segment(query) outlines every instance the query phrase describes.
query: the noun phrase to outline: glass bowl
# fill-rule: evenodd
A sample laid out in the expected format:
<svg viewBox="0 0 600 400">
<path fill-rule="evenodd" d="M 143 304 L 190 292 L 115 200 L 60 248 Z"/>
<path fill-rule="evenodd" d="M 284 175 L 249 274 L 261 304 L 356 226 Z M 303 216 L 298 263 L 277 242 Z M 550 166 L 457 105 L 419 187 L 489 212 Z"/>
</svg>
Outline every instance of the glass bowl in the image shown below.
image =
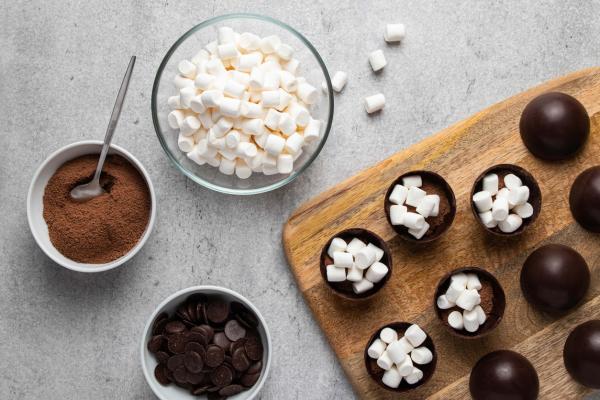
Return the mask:
<svg viewBox="0 0 600 400">
<path fill-rule="evenodd" d="M 267 192 L 281 187 L 294 180 L 315 160 L 325 143 L 332 125 L 334 104 L 332 88 L 329 74 L 324 62 L 314 47 L 303 35 L 283 22 L 265 16 L 250 14 L 228 14 L 210 19 L 195 26 L 178 39 L 168 51 L 160 65 L 154 81 L 151 104 L 153 123 L 160 142 L 167 155 L 180 171 L 198 184 L 218 192 L 240 195 L 249 195 Z M 180 150 L 177 145 L 178 131 L 169 126 L 167 116 L 170 111 L 167 101 L 168 97 L 178 94 L 173 79 L 178 72 L 177 67 L 179 62 L 185 59 L 189 60 L 210 42 L 217 39 L 217 29 L 224 26 L 229 26 L 239 33 L 252 32 L 262 37 L 270 35 L 278 35 L 283 42 L 293 47 L 295 51 L 293 57 L 299 60 L 298 75 L 306 78 L 307 82 L 316 87 L 319 92 L 319 100 L 310 107 L 311 116 L 322 121 L 321 135 L 319 139 L 305 145 L 302 154 L 294 163 L 293 171 L 289 174 L 265 175 L 261 173 L 253 173 L 249 179 L 241 179 L 234 175 L 229 176 L 221 173 L 218 169 L 207 164 L 201 166 L 188 159 L 185 153 Z M 327 90 L 325 94 L 321 89 L 322 82 L 326 82 Z"/>
</svg>

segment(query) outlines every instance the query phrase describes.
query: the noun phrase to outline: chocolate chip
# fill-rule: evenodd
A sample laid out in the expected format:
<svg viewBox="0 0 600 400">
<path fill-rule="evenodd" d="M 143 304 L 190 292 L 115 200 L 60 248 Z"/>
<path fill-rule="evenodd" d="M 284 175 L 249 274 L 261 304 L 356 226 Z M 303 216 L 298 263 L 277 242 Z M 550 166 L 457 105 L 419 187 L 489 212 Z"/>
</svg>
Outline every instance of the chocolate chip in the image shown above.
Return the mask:
<svg viewBox="0 0 600 400">
<path fill-rule="evenodd" d="M 190 331 L 188 335 L 188 339 L 190 342 L 194 342 L 201 343 L 202 345 L 206 345 L 210 342 L 209 341 L 205 333 Z"/>
<path fill-rule="evenodd" d="M 228 349 L 231 344 L 229 340 L 223 332 L 219 332 L 215 334 L 213 339 L 213 343 L 223 349 Z"/>
<path fill-rule="evenodd" d="M 189 342 L 186 344 L 185 351 L 186 353 L 192 351 L 198 353 L 202 358 L 204 360 L 206 354 L 206 350 L 204 346 L 202 344 L 194 342 Z"/>
<path fill-rule="evenodd" d="M 170 357 L 167 362 L 167 366 L 169 370 L 174 371 L 182 366 L 184 366 L 184 356 L 182 355 L 175 355 L 171 357 Z"/>
<path fill-rule="evenodd" d="M 226 320 L 229 315 L 230 310 L 229 303 L 219 299 L 216 299 L 208 304 L 206 312 L 207 317 L 209 321 L 216 324 L 220 324 L 226 321 Z"/>
<path fill-rule="evenodd" d="M 160 364 L 158 365 L 157 365 L 154 371 L 154 373 L 155 377 L 160 384 L 165 385 L 169 385 L 170 381 L 167 376 L 167 369 L 165 365 L 164 364 Z"/>
<path fill-rule="evenodd" d="M 184 356 L 184 365 L 188 371 L 194 373 L 198 373 L 202 371 L 204 364 L 202 357 L 197 353 L 193 351 L 189 351 Z"/>
<path fill-rule="evenodd" d="M 233 353 L 232 358 L 232 365 L 235 370 L 240 371 L 246 371 L 250 366 L 250 361 L 246 355 L 245 350 L 244 348 L 239 348 Z"/>
<path fill-rule="evenodd" d="M 201 372 L 197 373 L 193 373 L 188 371 L 187 378 L 187 383 L 189 383 L 193 385 L 198 385 L 202 383 L 205 379 L 205 374 Z"/>
<path fill-rule="evenodd" d="M 260 373 L 257 373 L 253 374 L 247 374 L 243 375 L 240 379 L 240 383 L 246 387 L 252 387 L 258 380 L 260 376 Z"/>
<path fill-rule="evenodd" d="M 163 333 L 166 325 L 169 321 L 168 316 L 166 313 L 161 313 L 156 319 L 153 325 L 152 334 L 154 335 L 158 335 Z"/>
<path fill-rule="evenodd" d="M 233 384 L 225 387 L 221 389 L 218 393 L 222 396 L 232 396 L 241 392 L 244 390 L 243 386 L 235 384 Z"/>
<path fill-rule="evenodd" d="M 261 372 L 262 368 L 262 361 L 258 361 L 253 364 L 250 367 L 247 371 L 246 373 L 248 374 L 252 374 Z"/>
<path fill-rule="evenodd" d="M 170 356 L 167 352 L 163 351 L 160 351 L 156 353 L 155 356 L 158 362 L 162 364 L 166 364 Z"/>
<path fill-rule="evenodd" d="M 221 365 L 216 368 L 210 375 L 211 382 L 215 385 L 221 388 L 227 386 L 232 383 L 233 377 L 233 371 L 229 367 L 225 365 Z"/>
<path fill-rule="evenodd" d="M 187 339 L 185 335 L 181 334 L 173 334 L 168 337 L 168 348 L 172 353 L 176 354 L 180 354 L 184 352 L 185 351 L 185 347 L 187 343 Z"/>
<path fill-rule="evenodd" d="M 177 383 L 183 384 L 187 383 L 187 372 L 184 366 L 180 366 L 180 367 L 176 369 L 173 373 L 174 378 Z"/>
<path fill-rule="evenodd" d="M 207 346 L 206 355 L 206 359 L 205 361 L 208 366 L 213 368 L 217 367 L 223 363 L 225 355 L 223 349 L 218 346 L 214 345 Z"/>
<path fill-rule="evenodd" d="M 185 326 L 182 322 L 178 321 L 171 321 L 165 326 L 165 330 L 167 334 L 171 334 L 180 333 L 186 330 Z"/>
<path fill-rule="evenodd" d="M 229 340 L 234 342 L 245 337 L 246 333 L 246 329 L 242 326 L 241 326 L 237 320 L 231 320 L 226 323 L 224 331 L 225 334 Z"/>
<path fill-rule="evenodd" d="M 215 332 L 215 331 L 211 326 L 206 324 L 203 324 L 196 327 L 195 326 L 195 330 L 202 332 L 204 332 L 207 336 L 207 338 L 209 342 L 213 339 Z"/>
<path fill-rule="evenodd" d="M 147 347 L 149 351 L 153 353 L 157 353 L 162 347 L 165 343 L 165 337 L 161 335 L 156 335 L 158 336 L 153 336 L 148 343 Z"/>
<path fill-rule="evenodd" d="M 263 352 L 263 348 L 262 343 L 256 336 L 252 336 L 247 338 L 247 340 L 244 346 L 247 355 L 252 361 L 257 361 L 262 359 Z"/>
</svg>

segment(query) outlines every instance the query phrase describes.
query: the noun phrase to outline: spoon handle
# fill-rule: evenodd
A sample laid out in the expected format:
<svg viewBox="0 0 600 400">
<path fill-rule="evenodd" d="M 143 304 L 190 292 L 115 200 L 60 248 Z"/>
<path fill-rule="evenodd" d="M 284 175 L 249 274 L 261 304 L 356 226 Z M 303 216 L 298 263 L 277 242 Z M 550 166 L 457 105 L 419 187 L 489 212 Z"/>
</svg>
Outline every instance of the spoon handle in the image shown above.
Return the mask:
<svg viewBox="0 0 600 400">
<path fill-rule="evenodd" d="M 94 176 L 94 180 L 99 181 L 100 176 L 111 141 L 121 112 L 123 103 L 126 95 L 136 58 L 136 56 L 132 56 L 129 63 L 115 102 L 111 115 L 108 127 L 105 135 L 104 142 Z"/>
</svg>

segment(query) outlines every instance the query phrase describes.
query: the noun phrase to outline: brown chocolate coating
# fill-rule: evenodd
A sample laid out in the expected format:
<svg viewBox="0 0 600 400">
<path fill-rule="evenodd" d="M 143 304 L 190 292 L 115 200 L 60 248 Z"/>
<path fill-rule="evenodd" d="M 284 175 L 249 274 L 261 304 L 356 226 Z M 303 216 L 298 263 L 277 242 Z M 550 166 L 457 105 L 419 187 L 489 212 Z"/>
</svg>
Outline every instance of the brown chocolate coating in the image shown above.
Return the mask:
<svg viewBox="0 0 600 400">
<path fill-rule="evenodd" d="M 584 258 L 576 251 L 570 247 L 558 244 L 550 244 L 541 247 L 534 251 L 526 260 L 521 271 L 520 281 L 523 294 L 528 302 L 541 310 L 553 312 L 564 312 L 576 306 L 584 297 L 589 287 L 590 281 L 590 271 Z"/>
<path fill-rule="evenodd" d="M 578 382 L 583 385 L 591 388 L 600 389 L 600 320 L 591 320 L 577 326 L 569 335 L 564 346 L 563 355 L 565 366 L 570 375 Z"/>
<path fill-rule="evenodd" d="M 571 188 L 569 200 L 571 212 L 576 221 L 584 228 L 593 232 L 600 233 L 600 166 L 594 166 L 582 172 L 575 180 Z"/>
<path fill-rule="evenodd" d="M 536 371 L 532 364 L 525 357 L 518 353 L 508 350 L 500 350 L 489 353 L 481 358 L 475 365 L 471 372 L 469 384 L 470 393 L 474 400 L 533 400 L 537 398 L 539 391 L 539 379 Z"/>
<path fill-rule="evenodd" d="M 590 130 L 590 119 L 584 106 L 576 99 L 564 93 L 550 92 L 541 95 L 532 100 L 525 108 L 520 119 L 520 131 L 522 140 L 531 153 L 540 158 L 547 160 L 561 160 L 571 157 L 581 149 L 587 140 Z"/>
</svg>

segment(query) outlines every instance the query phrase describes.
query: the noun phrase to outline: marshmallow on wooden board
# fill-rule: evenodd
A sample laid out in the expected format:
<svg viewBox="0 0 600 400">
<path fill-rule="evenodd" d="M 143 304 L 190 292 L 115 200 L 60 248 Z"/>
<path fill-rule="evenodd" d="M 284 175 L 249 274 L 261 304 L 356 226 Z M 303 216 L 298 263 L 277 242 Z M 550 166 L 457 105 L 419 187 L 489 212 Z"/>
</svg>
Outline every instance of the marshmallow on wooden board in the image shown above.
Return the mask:
<svg viewBox="0 0 600 400">
<path fill-rule="evenodd" d="M 436 204 L 435 199 L 431 197 L 425 196 L 418 204 L 416 208 L 416 212 L 420 214 L 425 218 L 427 218 L 433 214 L 434 208 Z"/>
<path fill-rule="evenodd" d="M 378 93 L 373 95 L 369 96 L 364 99 L 365 105 L 365 110 L 370 114 L 378 111 L 384 108 L 386 100 L 384 95 L 382 93 Z"/>
<path fill-rule="evenodd" d="M 373 283 L 377 283 L 381 281 L 387 274 L 389 270 L 387 266 L 380 262 L 376 262 L 368 268 L 365 275 L 365 278 Z"/>
<path fill-rule="evenodd" d="M 375 261 L 376 255 L 374 249 L 370 248 L 367 246 L 359 250 L 354 256 L 354 261 L 357 267 L 362 268 L 360 269 L 365 269 L 371 266 Z"/>
<path fill-rule="evenodd" d="M 404 24 L 399 23 L 397 24 L 387 24 L 384 33 L 384 40 L 387 42 L 399 42 L 403 40 L 406 34 L 406 29 Z"/>
<path fill-rule="evenodd" d="M 408 192 L 408 188 L 402 185 L 395 185 L 393 190 L 388 199 L 391 203 L 398 205 L 403 205 L 406 200 L 406 199 Z"/>
<path fill-rule="evenodd" d="M 277 169 L 280 174 L 288 174 L 292 172 L 293 170 L 293 159 L 292 155 L 286 154 L 280 154 L 277 159 Z"/>
<path fill-rule="evenodd" d="M 430 227 L 429 223 L 425 222 L 421 228 L 412 228 L 408 229 L 408 233 L 410 234 L 418 240 L 422 238 L 428 231 Z"/>
<path fill-rule="evenodd" d="M 335 92 L 341 92 L 345 86 L 347 82 L 348 77 L 346 73 L 342 71 L 336 71 L 331 81 L 332 87 Z"/>
<path fill-rule="evenodd" d="M 354 260 L 352 254 L 342 251 L 337 251 L 333 253 L 333 260 L 335 265 L 342 268 L 351 268 L 354 264 Z"/>
<path fill-rule="evenodd" d="M 363 248 L 367 246 L 363 241 L 357 238 L 353 238 L 348 244 L 346 250 L 349 253 L 354 256 L 355 255 Z"/>
<path fill-rule="evenodd" d="M 425 332 L 416 324 L 413 324 L 406 330 L 404 335 L 409 342 L 413 347 L 419 347 L 425 340 L 427 336 Z"/>
<path fill-rule="evenodd" d="M 407 212 L 402 216 L 403 220 L 402 224 L 406 227 L 413 230 L 418 231 L 424 228 L 426 223 L 424 217 L 419 214 L 411 212 Z M 397 206 L 400 207 L 405 207 L 403 206 Z"/>
<path fill-rule="evenodd" d="M 370 290 L 374 287 L 374 284 L 368 280 L 363 278 L 362 280 L 358 282 L 354 282 L 352 286 L 353 286 L 353 290 L 355 294 L 361 294 Z"/>
<path fill-rule="evenodd" d="M 483 223 L 485 227 L 489 228 L 493 228 L 497 226 L 498 222 L 493 218 L 492 211 L 490 211 L 492 210 L 481 213 L 478 214 L 481 221 Z"/>
<path fill-rule="evenodd" d="M 432 361 L 433 357 L 431 350 L 424 346 L 420 346 L 422 347 L 414 348 L 414 349 L 411 353 L 411 358 L 414 363 L 422 365 L 428 364 Z"/>
<path fill-rule="evenodd" d="M 479 327 L 479 325 L 477 313 L 475 310 L 464 310 L 463 313 L 463 321 L 464 329 L 468 332 L 472 333 L 477 331 Z"/>
<path fill-rule="evenodd" d="M 392 205 L 390 208 L 390 218 L 392 225 L 404 225 L 404 217 L 408 212 L 408 210 L 406 206 L 402 205 Z"/>
<path fill-rule="evenodd" d="M 379 261 L 383 258 L 384 254 L 384 250 L 378 247 L 371 243 L 369 243 L 368 242 L 367 247 L 372 249 L 374 251 L 375 255 L 375 261 Z"/>
<path fill-rule="evenodd" d="M 419 204 L 425 197 L 427 195 L 425 191 L 416 186 L 411 186 L 408 190 L 406 201 L 406 204 L 410 206 L 417 207 L 418 207 Z"/>
<path fill-rule="evenodd" d="M 346 269 L 344 268 L 339 267 L 335 265 L 328 265 L 326 268 L 327 281 L 332 282 L 342 282 L 346 280 Z"/>
<path fill-rule="evenodd" d="M 486 316 L 484 309 L 479 305 L 475 307 L 474 310 L 476 312 L 477 316 L 478 323 L 480 326 L 484 324 L 487 319 L 487 314 Z"/>
<path fill-rule="evenodd" d="M 447 321 L 449 325 L 453 328 L 457 330 L 461 330 L 464 328 L 463 317 L 462 313 L 458 311 L 452 311 L 448 316 Z"/>
<path fill-rule="evenodd" d="M 347 243 L 342 239 L 338 237 L 334 237 L 336 238 L 333 238 L 328 248 L 328 249 L 327 253 L 329 257 L 333 259 L 333 255 L 336 251 L 343 252 L 345 251 L 347 247 Z"/>
<path fill-rule="evenodd" d="M 412 373 L 405 377 L 406 382 L 411 385 L 418 383 L 423 377 L 424 376 L 423 372 L 419 369 L 415 367 L 413 367 Z"/>
<path fill-rule="evenodd" d="M 379 49 L 374 51 L 369 55 L 369 62 L 374 72 L 375 72 L 379 71 L 385 67 L 387 63 L 385 57 L 385 56 L 382 50 Z"/>
<path fill-rule="evenodd" d="M 178 136 L 178 140 L 177 143 L 180 150 L 186 153 L 187 153 L 193 150 L 194 146 L 194 140 L 192 136 L 188 136 L 184 135 L 180 132 Z"/>
<path fill-rule="evenodd" d="M 386 327 L 381 330 L 380 334 L 380 338 L 384 343 L 389 344 L 397 340 L 398 340 L 398 335 L 397 331 L 391 328 L 387 327 Z"/>
<path fill-rule="evenodd" d="M 449 301 L 446 295 L 439 295 L 436 301 L 436 304 L 439 309 L 449 309 L 455 306 L 455 303 Z"/>
<path fill-rule="evenodd" d="M 521 186 L 514 189 L 510 189 L 508 199 L 509 204 L 512 206 L 517 206 L 525 204 L 528 201 L 530 193 L 529 187 L 525 186 Z"/>
<path fill-rule="evenodd" d="M 391 360 L 397 365 L 402 363 L 407 356 L 407 355 L 399 341 L 393 341 L 387 346 L 386 350 Z"/>
<path fill-rule="evenodd" d="M 413 364 L 412 360 L 410 356 L 406 356 L 402 361 L 401 363 L 397 364 L 396 365 L 397 368 L 400 375 L 404 377 L 409 375 L 412 372 Z"/>
<path fill-rule="evenodd" d="M 402 178 L 402 185 L 408 189 L 412 187 L 421 187 L 422 185 L 422 177 L 419 175 L 411 175 Z"/>
<path fill-rule="evenodd" d="M 525 203 L 520 205 L 515 206 L 513 210 L 517 215 L 523 219 L 525 218 L 529 218 L 533 215 L 534 211 L 533 206 L 529 203 Z"/>
<path fill-rule="evenodd" d="M 353 282 L 357 282 L 361 281 L 364 277 L 363 276 L 363 270 L 353 265 L 348 271 L 346 279 L 349 281 Z"/>
<path fill-rule="evenodd" d="M 479 213 L 483 213 L 492 209 L 493 205 L 493 201 L 492 196 L 489 192 L 485 191 L 481 191 L 473 194 L 472 200 L 476 207 Z"/>
<path fill-rule="evenodd" d="M 518 187 L 522 186 L 522 180 L 517 176 L 513 174 L 507 174 L 504 178 L 504 183 L 506 188 L 510 190 L 518 188 Z"/>
<path fill-rule="evenodd" d="M 482 190 L 485 191 L 489 192 L 492 196 L 497 194 L 499 189 L 499 178 L 497 174 L 489 174 L 485 176 L 484 177 L 482 181 Z"/>
<path fill-rule="evenodd" d="M 378 338 L 373 341 L 373 342 L 369 347 L 367 351 L 367 353 L 370 358 L 377 359 L 381 356 L 386 349 L 387 344 L 384 342 L 379 338 Z"/>
<path fill-rule="evenodd" d="M 466 288 L 470 290 L 480 290 L 482 289 L 482 285 L 476 273 L 468 273 L 467 276 L 467 283 Z"/>
<path fill-rule="evenodd" d="M 503 221 L 498 221 L 498 227 L 502 232 L 507 233 L 513 233 L 521 227 L 522 223 L 522 219 L 519 215 L 515 214 L 511 214 Z"/>
<path fill-rule="evenodd" d="M 456 301 L 456 305 L 461 308 L 465 310 L 471 311 L 475 306 L 480 304 L 481 300 L 480 296 L 477 290 L 473 289 L 465 289 L 459 296 Z"/>
<path fill-rule="evenodd" d="M 401 385 L 402 377 L 398 370 L 395 366 L 392 366 L 389 370 L 385 371 L 382 377 L 382 383 L 388 387 L 393 388 L 397 388 Z"/>
<path fill-rule="evenodd" d="M 500 198 L 496 198 L 493 203 L 492 208 L 492 217 L 497 221 L 504 221 L 508 217 L 509 211 L 509 204 L 507 199 L 502 197 Z"/>
</svg>

